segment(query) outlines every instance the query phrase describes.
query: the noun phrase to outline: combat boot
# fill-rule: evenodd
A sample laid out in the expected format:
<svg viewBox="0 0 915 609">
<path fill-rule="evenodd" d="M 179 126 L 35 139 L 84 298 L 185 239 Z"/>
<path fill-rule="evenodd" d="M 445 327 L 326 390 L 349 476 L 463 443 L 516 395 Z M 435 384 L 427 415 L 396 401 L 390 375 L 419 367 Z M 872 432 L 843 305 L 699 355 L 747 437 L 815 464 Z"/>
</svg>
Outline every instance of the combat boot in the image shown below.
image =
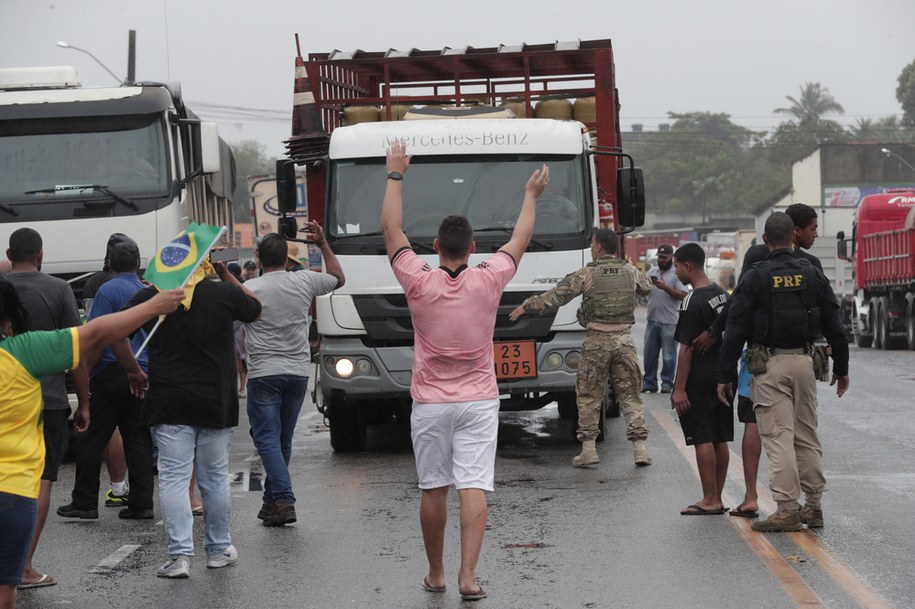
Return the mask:
<svg viewBox="0 0 915 609">
<path fill-rule="evenodd" d="M 633 440 L 635 466 L 649 466 L 652 462 L 647 449 L 646 440 L 642 439 L 643 440 Z"/>
<path fill-rule="evenodd" d="M 823 511 L 819 506 L 815 506 L 808 503 L 799 511 L 799 516 L 802 523 L 807 525 L 808 528 L 823 528 L 824 524 Z"/>
<path fill-rule="evenodd" d="M 799 531 L 804 527 L 798 510 L 784 510 L 780 508 L 778 511 L 772 514 L 765 520 L 753 522 L 751 526 L 754 531 L 761 532 L 788 532 Z"/>
<path fill-rule="evenodd" d="M 582 442 L 582 451 L 580 455 L 573 457 L 572 464 L 576 467 L 583 467 L 585 466 L 599 463 L 599 457 L 597 451 L 596 452 L 595 440 L 586 440 Z"/>
</svg>

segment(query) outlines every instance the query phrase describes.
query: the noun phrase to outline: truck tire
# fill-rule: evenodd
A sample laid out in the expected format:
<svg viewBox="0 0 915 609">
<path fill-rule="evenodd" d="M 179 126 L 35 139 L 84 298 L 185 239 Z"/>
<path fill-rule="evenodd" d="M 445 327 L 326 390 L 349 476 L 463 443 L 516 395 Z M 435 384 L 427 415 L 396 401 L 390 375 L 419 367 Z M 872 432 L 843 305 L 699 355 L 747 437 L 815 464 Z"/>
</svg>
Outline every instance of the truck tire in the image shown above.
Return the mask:
<svg viewBox="0 0 915 609">
<path fill-rule="evenodd" d="M 339 398 L 328 399 L 325 406 L 329 425 L 331 446 L 334 451 L 342 453 L 351 452 L 357 452 L 363 449 L 366 443 L 367 427 L 355 404 Z"/>
<path fill-rule="evenodd" d="M 605 418 L 617 418 L 621 416 L 621 410 L 618 398 L 612 385 L 610 385 L 604 400 L 605 404 Z"/>
<path fill-rule="evenodd" d="M 861 348 L 871 348 L 873 341 L 873 335 L 866 335 L 862 334 L 861 323 L 859 319 L 856 317 L 852 320 L 853 328 L 854 341 L 857 346 Z"/>
<path fill-rule="evenodd" d="M 915 300 L 911 300 L 908 305 L 906 318 L 907 342 L 908 349 L 915 351 Z"/>
<path fill-rule="evenodd" d="M 887 340 L 888 336 L 888 321 L 886 315 L 886 309 L 884 301 L 881 297 L 873 300 L 872 309 L 874 312 L 874 337 L 873 346 L 877 349 L 884 350 L 888 348 Z"/>
<path fill-rule="evenodd" d="M 560 419 L 565 420 L 577 420 L 578 413 L 576 395 L 573 391 L 569 393 L 564 393 L 561 397 L 557 399 L 557 405 Z"/>
</svg>

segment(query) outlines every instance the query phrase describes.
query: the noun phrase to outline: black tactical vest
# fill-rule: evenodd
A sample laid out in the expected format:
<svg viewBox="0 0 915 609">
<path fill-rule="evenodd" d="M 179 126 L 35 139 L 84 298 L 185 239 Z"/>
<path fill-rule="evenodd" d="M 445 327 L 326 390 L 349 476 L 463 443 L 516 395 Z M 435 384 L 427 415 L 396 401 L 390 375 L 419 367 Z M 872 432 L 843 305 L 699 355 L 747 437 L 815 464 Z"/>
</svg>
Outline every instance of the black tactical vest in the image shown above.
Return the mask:
<svg viewBox="0 0 915 609">
<path fill-rule="evenodd" d="M 577 314 L 578 321 L 584 327 L 590 322 L 613 324 L 634 324 L 635 282 L 624 261 L 615 257 L 603 257 L 586 264 L 592 276 L 592 288 L 584 292 L 582 305 Z"/>
<path fill-rule="evenodd" d="M 816 303 L 816 275 L 809 261 L 788 256 L 779 257 L 758 263 L 752 267 L 758 272 L 762 282 L 762 290 L 759 306 L 754 315 L 753 340 L 770 348 L 792 349 L 805 347 L 813 342 L 820 332 L 820 310 Z"/>
</svg>

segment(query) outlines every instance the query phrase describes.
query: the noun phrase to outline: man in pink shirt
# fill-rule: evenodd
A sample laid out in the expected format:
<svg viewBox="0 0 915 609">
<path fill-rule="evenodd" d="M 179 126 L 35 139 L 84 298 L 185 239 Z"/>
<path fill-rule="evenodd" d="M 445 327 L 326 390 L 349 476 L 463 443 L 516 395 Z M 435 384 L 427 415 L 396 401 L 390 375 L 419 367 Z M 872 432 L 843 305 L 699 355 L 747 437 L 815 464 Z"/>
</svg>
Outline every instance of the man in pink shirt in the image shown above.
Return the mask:
<svg viewBox="0 0 915 609">
<path fill-rule="evenodd" d="M 411 431 L 421 494 L 420 519 L 429 568 L 421 587 L 430 592 L 445 592 L 443 549 L 449 487 L 454 484 L 460 498 L 461 560 L 458 582 L 462 600 L 480 600 L 487 594 L 476 582 L 475 570 L 482 543 L 487 517 L 487 491 L 493 491 L 494 466 L 498 423 L 499 397 L 493 362 L 493 332 L 500 297 L 530 241 L 534 229 L 536 200 L 549 182 L 549 170 L 545 165 L 528 179 L 522 206 L 510 240 L 495 254 L 472 269 L 466 265 L 475 249 L 472 229 L 466 217 L 453 214 L 443 219 L 433 246 L 439 257 L 440 267 L 434 270 L 414 253 L 402 228 L 404 176 L 410 164 L 403 142 L 394 142 L 387 153 L 387 182 L 380 221 L 393 270 L 406 295 L 415 334 L 411 392 L 413 400 Z"/>
</svg>

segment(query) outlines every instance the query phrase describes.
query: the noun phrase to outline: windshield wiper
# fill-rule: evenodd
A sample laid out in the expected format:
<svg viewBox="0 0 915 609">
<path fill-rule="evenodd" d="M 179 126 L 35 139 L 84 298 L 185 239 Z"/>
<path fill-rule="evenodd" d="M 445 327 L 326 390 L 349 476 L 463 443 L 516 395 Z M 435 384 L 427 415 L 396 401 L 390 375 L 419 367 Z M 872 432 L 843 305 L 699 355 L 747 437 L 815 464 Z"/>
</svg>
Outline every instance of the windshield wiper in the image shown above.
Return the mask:
<svg viewBox="0 0 915 609">
<path fill-rule="evenodd" d="M 492 227 L 476 228 L 472 229 L 474 233 L 483 232 L 503 232 L 510 235 L 513 234 L 514 229 L 500 226 L 490 226 Z M 553 248 L 552 244 L 546 244 L 532 237 L 529 242 L 546 250 L 552 250 Z"/>
<path fill-rule="evenodd" d="M 344 240 L 357 238 L 362 237 L 366 237 L 379 236 L 383 235 L 383 231 L 375 231 L 373 232 L 362 233 L 354 234 L 346 234 L 333 237 L 336 240 Z"/>
<path fill-rule="evenodd" d="M 115 201 L 124 205 L 134 211 L 138 211 L 138 206 L 134 203 L 124 198 L 110 190 L 107 185 L 89 184 L 84 185 L 60 185 L 48 188 L 27 191 L 23 194 L 52 194 L 58 192 L 90 190 L 102 193 L 108 196 Z"/>
<path fill-rule="evenodd" d="M 19 211 L 15 209 L 9 205 L 4 203 L 0 203 L 0 209 L 8 213 L 14 217 L 20 215 Z"/>
</svg>

